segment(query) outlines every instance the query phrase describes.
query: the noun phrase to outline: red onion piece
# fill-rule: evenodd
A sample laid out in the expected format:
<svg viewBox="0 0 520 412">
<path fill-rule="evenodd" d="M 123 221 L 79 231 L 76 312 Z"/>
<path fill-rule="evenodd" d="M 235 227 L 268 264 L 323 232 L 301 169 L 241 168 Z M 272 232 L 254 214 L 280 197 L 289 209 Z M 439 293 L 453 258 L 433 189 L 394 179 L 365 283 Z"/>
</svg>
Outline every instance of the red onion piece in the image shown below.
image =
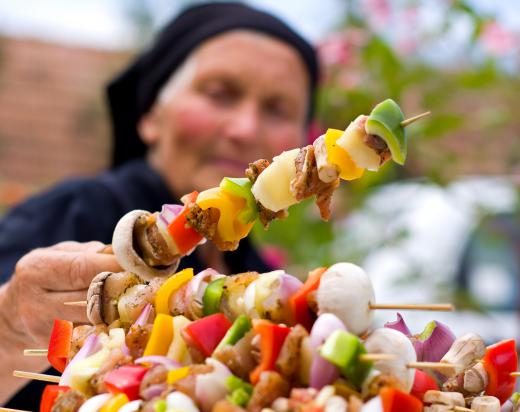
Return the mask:
<svg viewBox="0 0 520 412">
<path fill-rule="evenodd" d="M 411 333 L 404 320 L 404 319 L 400 313 L 397 313 L 397 320 L 392 322 L 388 322 L 384 324 L 384 327 L 396 330 L 404 334 L 409 337 L 411 336 Z"/>
<path fill-rule="evenodd" d="M 78 361 L 86 358 L 98 351 L 100 348 L 100 342 L 98 337 L 95 333 L 91 333 L 85 340 L 83 345 L 76 355 L 71 360 L 66 367 L 60 378 L 59 385 L 62 386 L 70 386 L 71 366 Z"/>
<path fill-rule="evenodd" d="M 201 291 L 201 286 L 204 282 L 207 287 L 207 284 L 212 281 L 219 277 L 225 276 L 221 274 L 215 270 L 211 268 L 207 268 L 196 275 L 190 281 L 188 288 L 187 295 L 190 296 L 196 295 L 194 296 L 198 297 L 197 295 L 203 293 L 205 289 Z"/>
<path fill-rule="evenodd" d="M 411 339 L 417 354 L 417 360 L 427 362 L 439 362 L 441 358 L 445 355 L 452 345 L 455 339 L 455 337 L 447 325 L 437 321 L 429 322 L 422 333 L 422 334 L 415 336 Z"/>
<path fill-rule="evenodd" d="M 147 401 L 160 396 L 164 391 L 167 387 L 167 385 L 165 384 L 153 384 L 148 387 L 143 391 L 141 393 L 142 398 Z"/>
<path fill-rule="evenodd" d="M 144 307 L 136 321 L 134 322 L 133 326 L 137 326 L 144 327 L 147 323 L 153 306 L 149 303 L 144 306 Z"/>
<path fill-rule="evenodd" d="M 282 302 L 288 302 L 289 298 L 297 291 L 302 287 L 303 283 L 298 279 L 290 274 L 285 273 L 280 276 L 281 280 L 280 294 L 280 298 Z"/>
<path fill-rule="evenodd" d="M 164 366 L 169 370 L 180 368 L 181 366 L 179 363 L 165 356 L 156 355 L 153 355 L 149 356 L 145 356 L 138 358 L 134 361 L 136 364 L 145 363 L 159 364 Z"/>
<path fill-rule="evenodd" d="M 163 224 L 167 227 L 183 209 L 183 206 L 175 204 L 164 204 L 162 207 L 161 211 L 159 214 L 159 218 Z"/>
<path fill-rule="evenodd" d="M 324 313 L 317 318 L 311 330 L 310 339 L 310 347 L 313 354 L 313 358 L 311 366 L 310 377 L 310 386 L 316 389 L 320 389 L 336 380 L 339 375 L 339 370 L 331 363 L 321 357 L 318 351 L 319 348 L 324 342 L 334 331 L 339 330 L 346 331 L 346 328 L 341 320 L 335 315 L 328 313 Z"/>
</svg>

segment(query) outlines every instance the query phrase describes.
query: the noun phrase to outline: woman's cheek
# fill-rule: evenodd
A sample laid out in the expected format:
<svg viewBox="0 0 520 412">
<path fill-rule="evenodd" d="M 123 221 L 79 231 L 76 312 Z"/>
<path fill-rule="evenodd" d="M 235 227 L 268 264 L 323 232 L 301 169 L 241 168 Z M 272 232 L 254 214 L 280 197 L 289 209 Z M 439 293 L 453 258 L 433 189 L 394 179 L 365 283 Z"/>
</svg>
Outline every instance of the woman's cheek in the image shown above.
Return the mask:
<svg viewBox="0 0 520 412">
<path fill-rule="evenodd" d="M 303 138 L 303 134 L 297 131 L 292 128 L 288 128 L 279 131 L 279 132 L 270 134 L 266 140 L 268 144 L 270 150 L 273 154 L 274 157 L 284 151 L 292 149 L 303 146 L 304 139 Z"/>
<path fill-rule="evenodd" d="M 218 114 L 207 105 L 195 101 L 190 104 L 183 105 L 176 110 L 174 116 L 175 128 L 178 134 L 179 138 L 183 143 L 196 144 L 205 144 L 217 135 L 219 120 Z"/>
</svg>

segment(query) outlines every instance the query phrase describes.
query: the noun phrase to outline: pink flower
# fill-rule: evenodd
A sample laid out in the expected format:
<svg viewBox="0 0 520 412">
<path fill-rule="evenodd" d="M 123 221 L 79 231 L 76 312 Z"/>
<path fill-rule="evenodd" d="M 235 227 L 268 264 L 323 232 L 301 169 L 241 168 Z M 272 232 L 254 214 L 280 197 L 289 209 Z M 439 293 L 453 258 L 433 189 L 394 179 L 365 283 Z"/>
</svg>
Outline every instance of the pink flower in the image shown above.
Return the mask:
<svg viewBox="0 0 520 412">
<path fill-rule="evenodd" d="M 260 254 L 267 265 L 274 269 L 278 269 L 281 268 L 286 267 L 289 260 L 288 256 L 285 250 L 277 246 L 271 245 L 264 245 L 260 250 Z"/>
<path fill-rule="evenodd" d="M 380 26 L 386 26 L 390 19 L 391 10 L 390 3 L 386 0 L 365 0 L 364 5 L 369 22 L 374 29 L 378 29 L 385 28 Z"/>
<path fill-rule="evenodd" d="M 351 54 L 350 47 L 344 36 L 339 35 L 335 35 L 330 37 L 323 42 L 318 46 L 318 52 L 320 60 L 324 66 L 328 66 L 340 64 L 344 64 L 348 61 Z"/>
<path fill-rule="evenodd" d="M 485 24 L 480 35 L 480 39 L 484 47 L 491 53 L 495 55 L 504 55 L 513 50 L 518 40 L 513 32 L 507 30 L 495 21 L 492 21 Z"/>
</svg>

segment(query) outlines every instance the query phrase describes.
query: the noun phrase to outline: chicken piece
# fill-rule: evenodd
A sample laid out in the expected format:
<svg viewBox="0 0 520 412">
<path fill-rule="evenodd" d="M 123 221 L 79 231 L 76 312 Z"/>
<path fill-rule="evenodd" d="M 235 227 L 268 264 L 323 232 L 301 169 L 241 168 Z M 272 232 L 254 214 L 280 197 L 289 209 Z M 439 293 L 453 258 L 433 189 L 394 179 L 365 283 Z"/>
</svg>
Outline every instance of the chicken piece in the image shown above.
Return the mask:
<svg viewBox="0 0 520 412">
<path fill-rule="evenodd" d="M 197 204 L 193 204 L 189 207 L 189 211 L 186 217 L 187 224 L 190 226 L 201 235 L 207 239 L 212 241 L 220 251 L 233 251 L 237 249 L 239 244 L 239 240 L 233 241 L 225 241 L 221 239 L 217 231 L 217 227 L 220 215 L 220 211 L 216 208 L 209 207 L 203 211 Z"/>
<path fill-rule="evenodd" d="M 330 217 L 330 205 L 333 192 L 339 185 L 339 177 L 327 183 L 323 181 L 319 178 L 314 149 L 313 145 L 309 145 L 301 149 L 295 161 L 296 169 L 296 176 L 291 182 L 291 191 L 298 201 L 305 199 L 312 196 L 316 195 L 316 203 L 319 207 L 321 218 L 327 221 Z"/>
<path fill-rule="evenodd" d="M 237 342 L 233 345 L 225 345 L 224 347 L 213 353 L 212 357 L 221 362 L 228 367 L 233 374 L 244 380 L 248 380 L 250 373 L 255 367 L 257 363 L 254 358 L 251 348 L 254 335 L 254 331 L 249 331 Z"/>
<path fill-rule="evenodd" d="M 292 328 L 284 342 L 280 351 L 280 353 L 276 361 L 276 369 L 287 379 L 292 382 L 296 379 L 300 366 L 300 354 L 302 342 L 303 340 L 308 334 L 305 328 L 298 324 Z"/>
<path fill-rule="evenodd" d="M 245 170 L 245 174 L 248 179 L 254 184 L 256 181 L 259 175 L 268 167 L 270 163 L 268 160 L 264 159 L 259 159 L 252 163 L 249 163 L 249 167 Z"/>
<path fill-rule="evenodd" d="M 180 255 L 175 251 L 171 251 L 166 240 L 163 236 L 156 223 L 156 214 L 142 214 L 136 220 L 134 225 L 134 246 L 136 250 L 146 264 L 152 267 L 156 267 L 169 266 L 175 263 L 180 259 Z"/>
<path fill-rule="evenodd" d="M 83 345 L 85 340 L 89 335 L 94 334 L 98 335 L 102 333 L 109 334 L 106 325 L 100 324 L 95 326 L 89 325 L 80 325 L 74 328 L 73 330 L 71 342 L 71 348 L 69 352 L 69 361 L 73 358 L 81 348 Z"/>
<path fill-rule="evenodd" d="M 209 373 L 213 371 L 213 366 L 205 364 L 197 364 L 189 366 L 189 371 L 187 376 L 173 383 L 170 387 L 174 390 L 177 390 L 185 394 L 191 398 L 196 400 L 196 394 L 195 390 L 196 382 L 196 375 Z"/>
<path fill-rule="evenodd" d="M 276 398 L 288 396 L 290 389 L 290 383 L 282 377 L 279 373 L 272 371 L 265 371 L 260 374 L 259 382 L 255 386 L 250 400 L 248 404 L 247 410 L 251 412 L 260 412 L 263 408 L 267 407 L 273 403 Z"/>
<path fill-rule="evenodd" d="M 261 223 L 266 230 L 272 221 L 276 219 L 284 219 L 288 217 L 288 213 L 287 209 L 283 209 L 275 212 L 270 210 L 265 207 L 258 201 L 256 203 L 258 211 L 258 218 Z"/>
<path fill-rule="evenodd" d="M 144 325 L 146 326 L 132 325 L 125 338 L 125 342 L 127 347 L 128 347 L 130 356 L 135 359 L 143 356 L 144 351 L 147 343 L 150 336 L 153 325 L 151 324 Z"/>
<path fill-rule="evenodd" d="M 482 393 L 486 388 L 488 384 L 488 375 L 482 363 L 479 362 L 472 367 L 464 371 L 463 380 L 463 389 L 469 394 L 476 395 Z"/>
<path fill-rule="evenodd" d="M 376 374 L 371 377 L 367 378 L 367 380 L 363 385 L 363 395 L 364 399 L 369 399 L 378 395 L 380 391 L 383 387 L 390 387 L 395 388 L 399 390 L 403 390 L 403 386 L 400 380 L 394 376 L 384 373 Z"/>
<path fill-rule="evenodd" d="M 226 277 L 223 288 L 223 292 L 220 307 L 221 311 L 229 320 L 234 321 L 239 315 L 247 313 L 245 311 L 243 299 L 244 293 L 248 285 L 252 282 L 257 279 L 259 275 L 258 272 L 246 272 Z"/>
<path fill-rule="evenodd" d="M 142 380 L 140 384 L 139 392 L 140 398 L 146 399 L 145 395 L 146 389 L 153 385 L 163 384 L 166 386 L 167 381 L 168 371 L 166 367 L 162 365 L 155 365 L 147 371 Z"/>
<path fill-rule="evenodd" d="M 86 400 L 85 396 L 78 391 L 71 389 L 66 392 L 60 393 L 56 399 L 51 409 L 51 412 L 77 412 L 81 406 Z"/>
<path fill-rule="evenodd" d="M 328 157 L 327 149 L 325 141 L 325 135 L 322 135 L 315 140 L 313 144 L 315 154 L 316 162 L 317 169 L 320 180 L 326 183 L 331 183 L 339 178 L 340 170 L 338 166 L 329 162 Z"/>
<path fill-rule="evenodd" d="M 386 143 L 383 139 L 378 136 L 370 134 L 365 134 L 363 141 L 368 147 L 375 151 L 380 158 L 380 165 L 382 165 L 386 162 L 392 158 L 391 152 Z"/>
</svg>

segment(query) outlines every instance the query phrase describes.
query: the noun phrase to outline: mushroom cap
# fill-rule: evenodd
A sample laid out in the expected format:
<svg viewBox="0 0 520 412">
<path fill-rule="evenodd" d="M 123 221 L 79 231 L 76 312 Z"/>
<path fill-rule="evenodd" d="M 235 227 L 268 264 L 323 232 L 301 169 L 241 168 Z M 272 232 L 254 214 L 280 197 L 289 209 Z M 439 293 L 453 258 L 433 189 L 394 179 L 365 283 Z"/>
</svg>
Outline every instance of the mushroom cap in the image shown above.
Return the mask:
<svg viewBox="0 0 520 412">
<path fill-rule="evenodd" d="M 133 232 L 135 223 L 139 216 L 146 215 L 150 215 L 150 212 L 142 210 L 133 210 L 122 217 L 117 224 L 113 234 L 112 247 L 117 260 L 122 267 L 127 271 L 135 273 L 144 280 L 150 280 L 156 277 L 167 277 L 173 274 L 178 266 L 179 260 L 169 266 L 165 267 L 157 268 L 147 265 L 137 252 L 134 246 L 134 241 Z"/>
<path fill-rule="evenodd" d="M 102 298 L 103 300 L 103 288 L 105 279 L 113 272 L 101 272 L 93 278 L 89 286 L 87 294 L 87 316 L 90 322 L 94 325 L 96 325 L 104 323 L 102 311 L 103 309 Z"/>
<path fill-rule="evenodd" d="M 370 304 L 375 303 L 375 297 L 373 287 L 370 279 L 364 270 L 360 267 L 354 264 L 345 262 L 341 262 L 333 265 L 322 275 L 317 293 L 318 314 L 327 313 L 331 313 L 337 316 L 345 325 L 349 332 L 359 335 L 365 332 L 370 326 L 373 316 L 373 312 L 370 308 Z"/>
</svg>

